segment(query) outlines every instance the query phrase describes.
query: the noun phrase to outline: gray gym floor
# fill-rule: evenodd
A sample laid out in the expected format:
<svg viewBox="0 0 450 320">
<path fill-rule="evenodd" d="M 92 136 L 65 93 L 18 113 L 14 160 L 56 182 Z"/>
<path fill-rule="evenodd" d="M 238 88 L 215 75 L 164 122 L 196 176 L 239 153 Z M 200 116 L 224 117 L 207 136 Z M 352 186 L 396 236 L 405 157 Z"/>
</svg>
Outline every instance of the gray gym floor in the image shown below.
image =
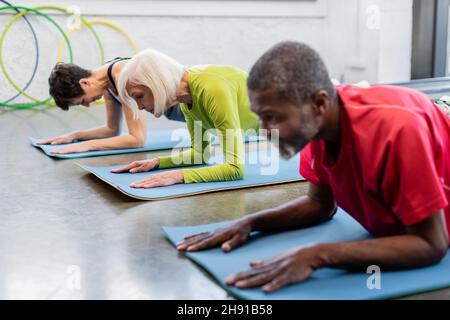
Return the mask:
<svg viewBox="0 0 450 320">
<path fill-rule="evenodd" d="M 131 199 L 79 168 L 75 163 L 114 165 L 169 153 L 165 152 L 143 153 L 72 160 L 59 160 L 51 159 L 29 144 L 28 137 L 48 137 L 77 129 L 94 127 L 103 124 L 103 107 L 82 108 L 77 106 L 67 113 L 55 108 L 44 111 L 18 110 L 0 110 L 0 299 L 228 299 L 232 298 L 201 269 L 176 252 L 160 231 L 161 226 L 177 226 L 194 225 L 228 220 L 291 200 L 306 192 L 306 183 L 292 183 L 281 185 L 212 193 L 163 201 L 147 202 Z M 414 299 L 450 299 L 450 288 L 408 297 Z M 151 120 L 150 127 L 155 129 L 181 126 L 165 120 Z"/>
</svg>

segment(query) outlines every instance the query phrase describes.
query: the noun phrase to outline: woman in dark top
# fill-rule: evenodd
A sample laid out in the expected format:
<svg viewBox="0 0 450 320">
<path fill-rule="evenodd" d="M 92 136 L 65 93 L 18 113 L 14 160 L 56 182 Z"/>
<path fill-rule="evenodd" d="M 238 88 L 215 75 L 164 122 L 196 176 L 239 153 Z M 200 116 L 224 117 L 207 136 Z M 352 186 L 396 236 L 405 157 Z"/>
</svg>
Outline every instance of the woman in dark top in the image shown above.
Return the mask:
<svg viewBox="0 0 450 320">
<path fill-rule="evenodd" d="M 106 113 L 106 125 L 88 130 L 82 130 L 40 141 L 41 144 L 53 144 L 53 145 L 70 143 L 74 141 L 84 141 L 80 143 L 62 147 L 52 152 L 57 154 L 83 152 L 97 150 L 104 150 L 141 147 L 145 144 L 146 136 L 146 118 L 143 114 L 140 118 L 134 117 L 133 112 L 123 104 L 117 94 L 116 83 L 122 68 L 127 62 L 128 58 L 117 58 L 94 70 L 87 70 L 77 65 L 66 63 L 59 63 L 55 65 L 49 78 L 50 94 L 54 99 L 57 106 L 64 110 L 69 110 L 69 106 L 80 105 L 87 107 L 93 102 L 103 97 L 105 102 Z M 185 121 L 182 113 L 177 106 L 171 109 L 164 115 L 171 120 Z M 120 135 L 120 126 L 123 115 L 128 128 L 128 135 Z"/>
</svg>

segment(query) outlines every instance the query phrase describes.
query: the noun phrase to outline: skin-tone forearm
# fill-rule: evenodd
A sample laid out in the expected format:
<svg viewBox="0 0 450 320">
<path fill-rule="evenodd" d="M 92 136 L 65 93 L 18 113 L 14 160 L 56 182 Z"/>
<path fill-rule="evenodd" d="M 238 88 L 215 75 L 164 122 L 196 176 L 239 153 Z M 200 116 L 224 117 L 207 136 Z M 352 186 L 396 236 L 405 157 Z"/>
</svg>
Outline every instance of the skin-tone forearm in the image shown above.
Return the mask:
<svg viewBox="0 0 450 320">
<path fill-rule="evenodd" d="M 340 243 L 326 243 L 296 248 L 267 260 L 250 262 L 250 269 L 235 274 L 226 279 L 226 284 L 242 288 L 262 287 L 262 291 L 271 292 L 287 285 L 304 281 L 313 274 L 315 270 L 326 267 L 366 271 L 369 265 L 378 265 L 382 270 L 415 268 L 430 265 L 438 262 L 448 252 L 449 240 L 445 223 L 444 209 L 441 209 L 423 221 L 413 225 L 405 227 L 405 233 L 401 235 L 359 241 Z M 249 239 L 251 231 L 271 232 L 294 228 L 303 228 L 323 222 L 330 218 L 335 211 L 336 207 L 331 190 L 326 186 L 318 186 L 310 183 L 308 195 L 273 209 L 263 211 L 241 218 L 227 226 L 216 230 L 187 236 L 177 244 L 177 249 L 181 251 L 198 251 L 219 245 L 226 253 L 243 244 Z"/>
<path fill-rule="evenodd" d="M 317 268 L 323 267 L 340 268 L 358 271 L 365 271 L 369 265 L 378 265 L 381 270 L 389 270 L 413 268 L 421 267 L 433 264 L 439 261 L 442 256 L 436 253 L 436 251 L 427 241 L 416 235 L 404 235 L 400 236 L 394 236 L 369 240 L 345 243 L 331 243 L 317 245 L 315 249 L 319 257 Z"/>
<path fill-rule="evenodd" d="M 53 154 L 60 154 L 81 152 L 85 152 L 97 150 L 109 150 L 113 149 L 134 148 L 138 148 L 143 146 L 145 142 L 141 139 L 130 134 L 128 135 L 110 137 L 112 138 L 96 139 L 90 140 L 62 147 L 52 151 Z"/>
<path fill-rule="evenodd" d="M 100 127 L 99 127 L 87 130 L 81 130 L 73 132 L 68 134 L 70 136 L 75 140 L 79 140 L 83 141 L 84 140 L 101 139 L 113 137 L 117 135 L 118 133 L 118 129 L 116 129 L 110 128 L 106 126 L 102 126 Z"/>
<path fill-rule="evenodd" d="M 392 236 L 356 242 L 325 244 L 318 245 L 317 250 L 320 257 L 321 266 L 360 270 L 372 264 L 377 265 L 383 269 L 399 269 L 420 267 L 432 264 L 438 262 L 448 250 L 448 235 L 445 228 L 445 223 L 443 209 L 424 221 L 412 227 L 407 228 L 405 235 Z"/>
<path fill-rule="evenodd" d="M 275 208 L 262 211 L 246 217 L 249 221 L 252 229 L 252 231 L 273 232 L 290 229 L 295 229 L 308 227 L 314 225 L 319 224 L 331 218 L 336 206 L 330 204 L 326 206 L 306 195 Z"/>
<path fill-rule="evenodd" d="M 134 148 L 138 148 L 143 146 L 143 140 L 129 134 L 127 135 L 119 136 L 115 136 L 108 138 L 90 140 L 80 144 L 89 144 L 90 150 L 109 150 L 113 149 Z"/>
<path fill-rule="evenodd" d="M 262 290 L 270 292 L 287 285 L 304 281 L 316 270 L 325 267 L 348 269 L 358 271 L 366 271 L 369 266 L 376 265 L 382 270 L 396 270 L 422 267 L 434 264 L 441 260 L 448 251 L 448 235 L 445 227 L 443 210 L 440 210 L 427 219 L 415 225 L 406 228 L 406 234 L 352 242 L 340 243 L 326 243 L 295 249 L 268 260 L 250 262 L 250 269 L 230 276 L 225 282 L 229 285 L 234 285 L 240 288 L 248 288 L 262 286 Z"/>
<path fill-rule="evenodd" d="M 335 211 L 336 207 L 331 191 L 327 186 L 317 186 L 310 183 L 309 188 L 308 195 L 302 197 L 275 208 L 261 211 L 244 217 L 237 220 L 227 227 L 217 229 L 212 232 L 208 232 L 186 236 L 183 241 L 177 242 L 177 249 L 181 251 L 196 251 L 219 245 L 227 252 L 241 245 L 249 239 L 249 235 L 251 231 L 273 232 L 291 229 L 303 228 L 321 223 L 331 218 Z"/>
</svg>

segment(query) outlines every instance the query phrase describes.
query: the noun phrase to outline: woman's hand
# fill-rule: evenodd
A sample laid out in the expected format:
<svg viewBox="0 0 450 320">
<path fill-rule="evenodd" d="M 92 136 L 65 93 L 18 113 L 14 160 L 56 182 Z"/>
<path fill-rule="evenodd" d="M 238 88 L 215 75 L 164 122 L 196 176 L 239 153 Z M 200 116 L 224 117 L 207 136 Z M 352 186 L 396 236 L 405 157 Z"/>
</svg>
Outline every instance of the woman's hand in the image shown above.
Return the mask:
<svg viewBox="0 0 450 320">
<path fill-rule="evenodd" d="M 242 218 L 228 226 L 223 228 L 219 228 L 212 232 L 208 232 L 187 236 L 185 237 L 183 241 L 179 242 L 176 247 L 178 251 L 196 251 L 201 250 L 215 246 L 220 245 L 223 251 L 228 252 L 247 241 L 252 228 L 249 219 L 245 218 Z"/>
<path fill-rule="evenodd" d="M 92 150 L 92 145 L 88 142 L 81 142 L 83 143 L 78 143 L 59 148 L 52 151 L 49 153 L 56 154 L 60 154 L 75 153 L 86 152 Z"/>
<path fill-rule="evenodd" d="M 75 139 L 75 137 L 71 134 L 66 134 L 68 135 L 64 135 L 38 141 L 38 142 L 36 143 L 45 145 L 48 144 L 55 145 L 72 143 Z"/>
<path fill-rule="evenodd" d="M 251 268 L 246 271 L 240 272 L 229 277 L 225 282 L 228 285 L 233 285 L 240 289 L 259 287 L 262 286 L 263 292 L 271 292 L 279 289 L 287 285 L 302 282 L 309 278 L 316 269 L 320 267 L 319 251 L 318 246 L 309 247 L 293 250 L 276 257 L 268 260 L 251 262 L 250 264 Z"/>
<path fill-rule="evenodd" d="M 154 159 L 135 161 L 124 167 L 111 170 L 112 173 L 124 173 L 126 172 L 131 173 L 146 172 L 154 169 L 158 167 L 159 165 L 159 160 L 158 158 L 154 158 Z"/>
<path fill-rule="evenodd" d="M 162 173 L 154 174 L 144 179 L 135 182 L 130 185 L 130 187 L 135 188 L 151 188 L 156 187 L 167 186 L 182 183 L 184 183 L 184 178 L 181 170 L 174 170 L 165 172 Z"/>
</svg>

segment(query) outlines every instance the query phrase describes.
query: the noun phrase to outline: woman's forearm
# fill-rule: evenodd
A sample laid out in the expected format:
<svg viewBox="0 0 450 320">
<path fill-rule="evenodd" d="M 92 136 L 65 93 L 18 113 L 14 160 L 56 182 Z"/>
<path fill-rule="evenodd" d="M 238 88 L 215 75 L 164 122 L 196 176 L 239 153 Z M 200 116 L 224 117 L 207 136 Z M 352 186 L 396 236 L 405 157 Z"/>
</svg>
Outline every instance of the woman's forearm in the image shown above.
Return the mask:
<svg viewBox="0 0 450 320">
<path fill-rule="evenodd" d="M 144 146 L 144 142 L 140 139 L 131 135 L 125 135 L 121 136 L 117 136 L 109 138 L 89 140 L 81 143 L 89 144 L 89 150 L 110 150 L 114 149 L 135 148 L 139 148 Z"/>
<path fill-rule="evenodd" d="M 201 168 L 191 169 L 183 169 L 182 171 L 185 183 L 196 183 L 209 182 L 228 181 L 241 180 L 244 176 L 244 165 L 219 164 L 217 165 L 209 166 Z"/>
<path fill-rule="evenodd" d="M 192 147 L 191 149 L 179 152 L 178 151 L 174 154 L 167 156 L 159 157 L 160 164 L 159 168 L 163 169 L 165 168 L 182 167 L 199 165 L 204 164 L 209 160 L 209 155 L 205 153 L 204 155 L 200 152 L 196 152 Z"/>
<path fill-rule="evenodd" d="M 73 139 L 74 140 L 78 140 L 85 141 L 83 140 L 101 139 L 108 138 L 116 136 L 119 132 L 118 133 L 118 129 L 113 129 L 106 126 L 103 126 L 95 128 L 86 130 L 81 130 L 73 132 L 69 134 Z"/>
</svg>

